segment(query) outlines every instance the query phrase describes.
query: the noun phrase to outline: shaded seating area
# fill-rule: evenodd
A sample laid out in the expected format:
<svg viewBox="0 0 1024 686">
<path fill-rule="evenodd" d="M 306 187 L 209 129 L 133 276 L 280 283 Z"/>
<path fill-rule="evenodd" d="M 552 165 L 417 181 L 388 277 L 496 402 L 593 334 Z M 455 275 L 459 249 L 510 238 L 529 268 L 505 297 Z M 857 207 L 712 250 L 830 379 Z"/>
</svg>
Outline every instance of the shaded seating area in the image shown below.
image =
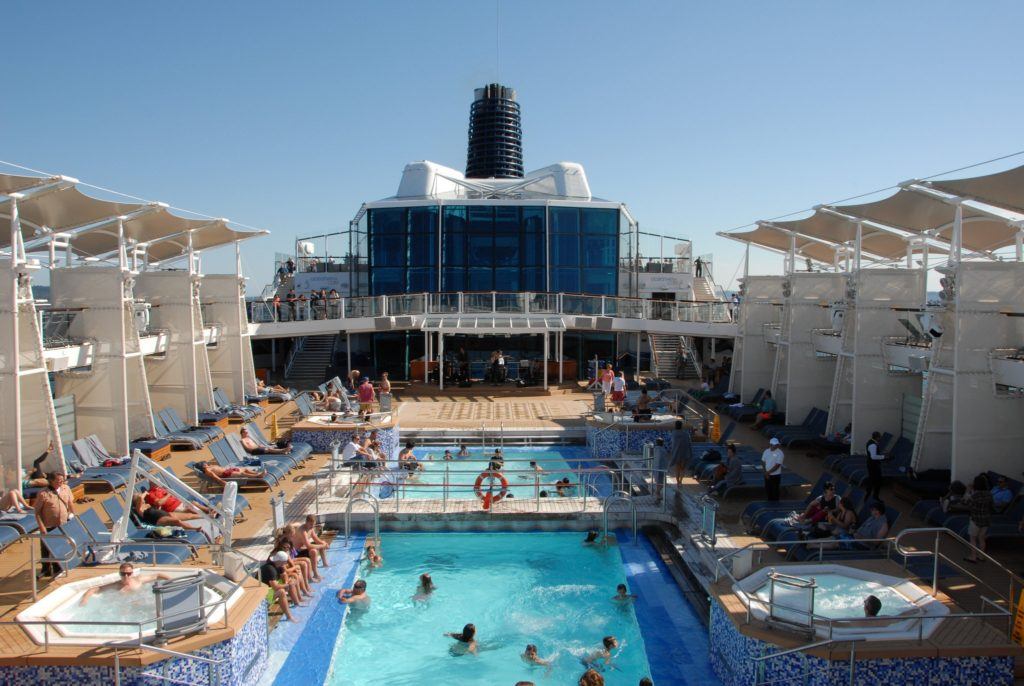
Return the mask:
<svg viewBox="0 0 1024 686">
<path fill-rule="evenodd" d="M 827 411 L 816 408 L 812 408 L 801 424 L 796 426 L 767 426 L 762 432 L 767 438 L 777 438 L 783 446 L 789 447 L 799 444 L 804 444 L 813 442 L 823 434 L 827 425 L 828 415 Z"/>
</svg>

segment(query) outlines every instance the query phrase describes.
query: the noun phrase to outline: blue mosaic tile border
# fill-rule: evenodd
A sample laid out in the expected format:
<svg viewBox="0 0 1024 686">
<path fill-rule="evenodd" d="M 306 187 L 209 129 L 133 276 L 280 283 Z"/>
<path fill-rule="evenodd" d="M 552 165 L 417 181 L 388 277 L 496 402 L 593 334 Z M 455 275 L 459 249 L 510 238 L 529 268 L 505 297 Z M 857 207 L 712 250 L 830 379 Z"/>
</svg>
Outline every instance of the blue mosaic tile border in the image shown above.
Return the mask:
<svg viewBox="0 0 1024 686">
<path fill-rule="evenodd" d="M 902 683 L 918 686 L 957 686 L 969 684 L 989 686 L 1009 686 L 1014 683 L 1014 658 L 989 657 L 877 659 L 856 661 L 855 680 L 858 686 L 885 686 Z M 742 635 L 718 602 L 712 599 L 710 626 L 711 666 L 723 683 L 741 686 L 753 686 L 758 682 L 754 658 L 777 650 L 777 646 Z M 768 662 L 762 680 L 772 682 L 800 683 L 806 686 L 843 686 L 849 683 L 849 662 L 838 662 L 795 653 Z"/>
<path fill-rule="evenodd" d="M 295 442 L 308 442 L 312 447 L 314 453 L 331 453 L 331 443 L 335 441 L 342 441 L 343 446 L 357 430 L 343 430 L 326 428 L 322 430 L 305 428 L 307 429 L 292 429 L 291 440 Z M 378 435 L 384 454 L 394 460 L 399 449 L 399 429 L 397 425 L 391 428 L 378 430 Z"/>
<path fill-rule="evenodd" d="M 612 429 L 604 430 L 588 425 L 586 431 L 587 445 L 595 458 L 616 458 L 623 450 L 640 452 L 644 444 L 649 442 L 653 443 L 658 437 L 664 440 L 666 449 L 671 450 L 672 430 L 657 430 L 653 429 L 633 430 L 628 431 Z"/>
</svg>

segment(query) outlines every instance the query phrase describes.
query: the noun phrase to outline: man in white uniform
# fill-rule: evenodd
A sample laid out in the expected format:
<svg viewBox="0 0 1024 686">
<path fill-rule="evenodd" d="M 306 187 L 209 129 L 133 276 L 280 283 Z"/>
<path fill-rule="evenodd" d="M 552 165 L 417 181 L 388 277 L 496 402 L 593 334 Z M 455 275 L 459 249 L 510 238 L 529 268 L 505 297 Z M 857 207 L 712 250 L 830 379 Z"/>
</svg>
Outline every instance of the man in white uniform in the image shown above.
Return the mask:
<svg viewBox="0 0 1024 686">
<path fill-rule="evenodd" d="M 780 447 L 780 443 L 778 439 L 773 437 L 769 443 L 769 447 L 763 453 L 761 458 L 765 473 L 765 481 L 766 499 L 769 501 L 778 501 L 780 497 L 780 486 L 784 455 Z"/>
</svg>

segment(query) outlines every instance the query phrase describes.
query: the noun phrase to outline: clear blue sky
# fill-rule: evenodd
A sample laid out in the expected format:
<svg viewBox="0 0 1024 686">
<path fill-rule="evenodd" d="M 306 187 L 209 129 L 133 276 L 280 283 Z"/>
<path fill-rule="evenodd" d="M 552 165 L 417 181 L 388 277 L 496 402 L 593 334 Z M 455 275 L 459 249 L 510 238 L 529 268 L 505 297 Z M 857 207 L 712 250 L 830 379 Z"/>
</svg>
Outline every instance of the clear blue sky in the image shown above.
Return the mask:
<svg viewBox="0 0 1024 686">
<path fill-rule="evenodd" d="M 626 202 L 644 229 L 692 237 L 697 252 L 714 252 L 723 282 L 738 269 L 743 249 L 713 232 L 1023 149 L 1024 102 L 1019 31 L 1024 22 L 1024 4 L 1017 2 L 754 2 L 502 2 L 500 33 L 500 80 L 518 90 L 524 112 L 525 156 L 528 170 L 564 159 L 584 163 L 595 195 Z M 393 195 L 406 162 L 423 158 L 463 167 L 471 89 L 496 78 L 494 1 L 344 4 L 340 2 L 8 3 L 4 6 L 5 77 L 0 107 L 0 158 L 271 230 L 273 235 L 245 247 L 245 262 L 257 290 L 271 273 L 271 253 L 290 249 L 295 236 L 345 226 L 362 202 Z M 756 250 L 751 271 L 778 271 L 782 259 Z M 209 254 L 206 271 L 231 269 L 230 249 Z M 1018 158 L 980 171 L 994 171 L 1024 162 Z"/>
</svg>

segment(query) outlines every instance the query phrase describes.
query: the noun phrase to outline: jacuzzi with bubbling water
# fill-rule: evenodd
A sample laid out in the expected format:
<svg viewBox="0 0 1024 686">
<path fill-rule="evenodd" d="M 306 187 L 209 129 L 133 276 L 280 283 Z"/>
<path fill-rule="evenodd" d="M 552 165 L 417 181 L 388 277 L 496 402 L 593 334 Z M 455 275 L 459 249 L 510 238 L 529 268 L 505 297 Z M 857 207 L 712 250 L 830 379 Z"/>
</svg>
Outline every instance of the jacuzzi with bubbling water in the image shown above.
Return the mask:
<svg viewBox="0 0 1024 686">
<path fill-rule="evenodd" d="M 116 571 L 103 575 L 67 581 L 58 586 L 31 606 L 17 615 L 17 620 L 33 640 L 40 644 L 77 645 L 95 645 L 122 640 L 140 639 L 139 624 L 142 639 L 153 636 L 156 628 L 156 604 L 151 582 L 145 583 L 137 591 L 121 592 L 114 590 L 95 594 L 83 604 L 82 599 L 87 589 L 119 582 L 119 573 Z M 243 590 L 224 576 L 197 568 L 167 567 L 137 567 L 135 573 L 141 575 L 164 573 L 173 578 L 195 575 L 198 571 L 204 575 L 204 601 L 208 626 L 224 620 L 225 606 L 230 607 L 243 595 Z M 90 620 L 104 624 L 90 624 Z"/>
<path fill-rule="evenodd" d="M 733 587 L 734 592 L 745 599 L 754 618 L 765 621 L 769 616 L 770 575 L 775 572 L 814 582 L 814 634 L 825 638 L 879 640 L 890 640 L 927 638 L 950 611 L 946 606 L 910 580 L 837 564 L 799 565 L 801 564 L 762 568 L 739 581 Z M 786 610 L 786 595 L 777 587 L 775 617 L 784 623 L 788 618 L 799 625 L 802 612 Z M 883 605 L 878 618 L 864 619 L 863 600 L 870 595 L 877 596 Z"/>
</svg>

